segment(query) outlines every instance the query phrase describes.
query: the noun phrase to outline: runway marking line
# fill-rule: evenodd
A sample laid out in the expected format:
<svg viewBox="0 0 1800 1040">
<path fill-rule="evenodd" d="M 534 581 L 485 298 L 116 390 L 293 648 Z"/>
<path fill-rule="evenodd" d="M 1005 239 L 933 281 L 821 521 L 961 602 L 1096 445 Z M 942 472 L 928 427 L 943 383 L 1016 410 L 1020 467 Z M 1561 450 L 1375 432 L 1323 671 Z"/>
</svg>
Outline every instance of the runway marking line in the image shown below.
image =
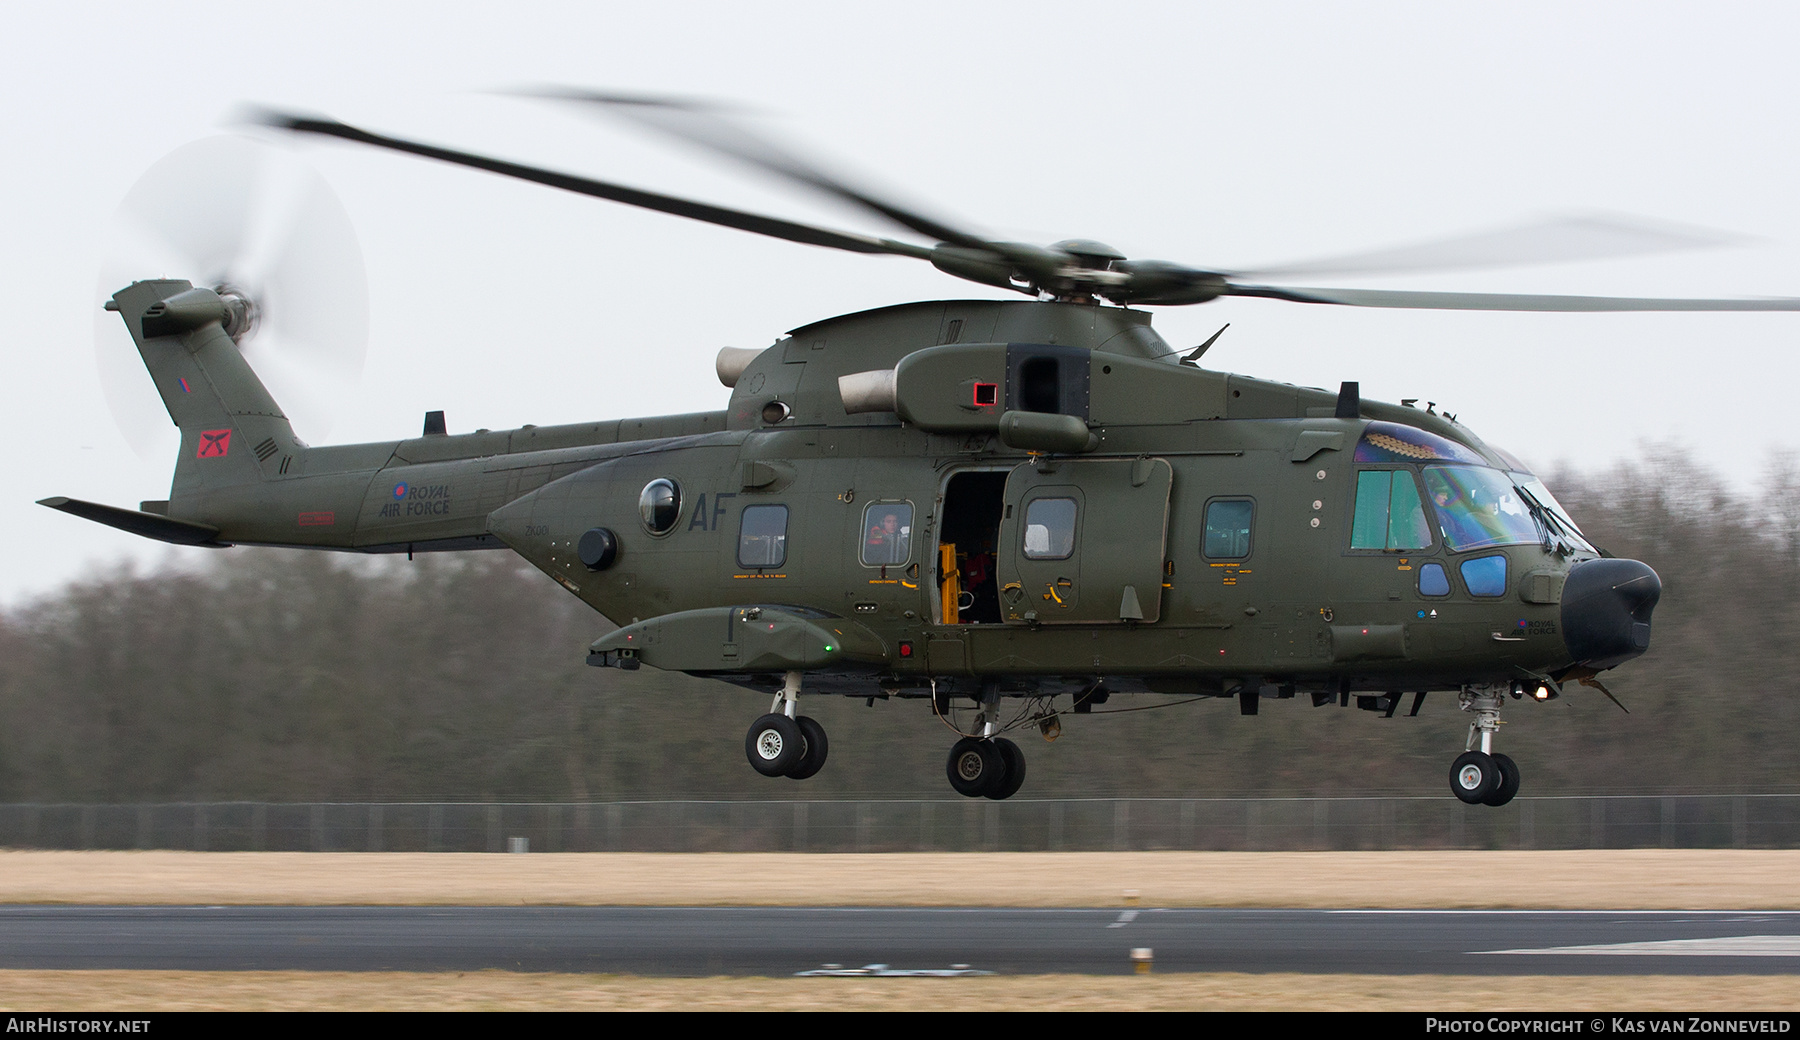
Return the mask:
<svg viewBox="0 0 1800 1040">
<path fill-rule="evenodd" d="M 1650 941 L 1528 949 L 1513 949 L 1472 952 L 1487 954 L 1535 955 L 1772 957 L 1800 957 L 1800 935 L 1747 935 L 1741 936 Z"/>
</svg>

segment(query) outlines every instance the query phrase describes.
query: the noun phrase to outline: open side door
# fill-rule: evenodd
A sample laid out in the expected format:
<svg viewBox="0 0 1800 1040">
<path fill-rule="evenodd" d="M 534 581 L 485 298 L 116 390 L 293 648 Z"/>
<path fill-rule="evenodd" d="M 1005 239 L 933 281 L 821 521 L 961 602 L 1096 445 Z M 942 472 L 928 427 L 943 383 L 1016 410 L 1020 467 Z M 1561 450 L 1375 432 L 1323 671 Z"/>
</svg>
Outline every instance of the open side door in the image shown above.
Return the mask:
<svg viewBox="0 0 1800 1040">
<path fill-rule="evenodd" d="M 1034 461 L 1015 468 L 1007 478 L 998 565 L 1003 620 L 1011 624 L 1156 622 L 1160 615 L 1168 511 L 1173 469 L 1164 458 Z"/>
</svg>

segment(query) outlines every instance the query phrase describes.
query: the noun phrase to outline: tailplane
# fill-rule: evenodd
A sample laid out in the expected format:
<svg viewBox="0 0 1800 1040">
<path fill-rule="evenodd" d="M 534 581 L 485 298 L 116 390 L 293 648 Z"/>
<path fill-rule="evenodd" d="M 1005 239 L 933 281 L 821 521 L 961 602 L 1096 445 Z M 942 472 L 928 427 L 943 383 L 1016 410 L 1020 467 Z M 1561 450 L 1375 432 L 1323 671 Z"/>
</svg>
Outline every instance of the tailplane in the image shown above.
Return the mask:
<svg viewBox="0 0 1800 1040">
<path fill-rule="evenodd" d="M 40 504 L 146 537 L 179 544 L 222 545 L 217 527 L 201 521 L 221 491 L 240 501 L 246 487 L 285 475 L 305 450 L 284 413 L 239 351 L 233 333 L 240 333 L 253 322 L 252 304 L 237 295 L 196 287 L 184 280 L 138 281 L 115 294 L 106 306 L 121 315 L 182 439 L 168 501 L 146 502 L 136 511 L 63 497 L 41 500 Z"/>
</svg>

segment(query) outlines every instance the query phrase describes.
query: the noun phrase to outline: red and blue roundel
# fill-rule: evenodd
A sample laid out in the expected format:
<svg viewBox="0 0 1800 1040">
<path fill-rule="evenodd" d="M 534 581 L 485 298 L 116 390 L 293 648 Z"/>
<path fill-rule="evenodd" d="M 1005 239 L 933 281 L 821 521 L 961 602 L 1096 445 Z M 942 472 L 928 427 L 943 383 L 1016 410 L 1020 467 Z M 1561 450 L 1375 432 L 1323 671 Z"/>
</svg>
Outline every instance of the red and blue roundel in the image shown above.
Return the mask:
<svg viewBox="0 0 1800 1040">
<path fill-rule="evenodd" d="M 396 485 L 393 490 L 393 495 L 396 499 L 400 499 L 404 498 L 408 490 L 408 486 L 404 481 Z"/>
</svg>

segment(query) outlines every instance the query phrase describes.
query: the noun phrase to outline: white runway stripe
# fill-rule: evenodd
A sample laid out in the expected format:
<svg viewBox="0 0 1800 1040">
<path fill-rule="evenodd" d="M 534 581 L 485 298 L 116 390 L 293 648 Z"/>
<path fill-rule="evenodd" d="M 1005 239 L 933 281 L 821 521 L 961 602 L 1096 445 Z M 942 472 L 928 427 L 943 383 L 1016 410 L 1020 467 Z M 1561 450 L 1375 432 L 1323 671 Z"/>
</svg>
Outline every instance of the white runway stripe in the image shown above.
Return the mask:
<svg viewBox="0 0 1800 1040">
<path fill-rule="evenodd" d="M 1715 938 L 1672 940 L 1544 948 L 1485 951 L 1494 954 L 1572 955 L 1688 956 L 1787 957 L 1800 957 L 1800 935 L 1749 935 Z"/>
</svg>

